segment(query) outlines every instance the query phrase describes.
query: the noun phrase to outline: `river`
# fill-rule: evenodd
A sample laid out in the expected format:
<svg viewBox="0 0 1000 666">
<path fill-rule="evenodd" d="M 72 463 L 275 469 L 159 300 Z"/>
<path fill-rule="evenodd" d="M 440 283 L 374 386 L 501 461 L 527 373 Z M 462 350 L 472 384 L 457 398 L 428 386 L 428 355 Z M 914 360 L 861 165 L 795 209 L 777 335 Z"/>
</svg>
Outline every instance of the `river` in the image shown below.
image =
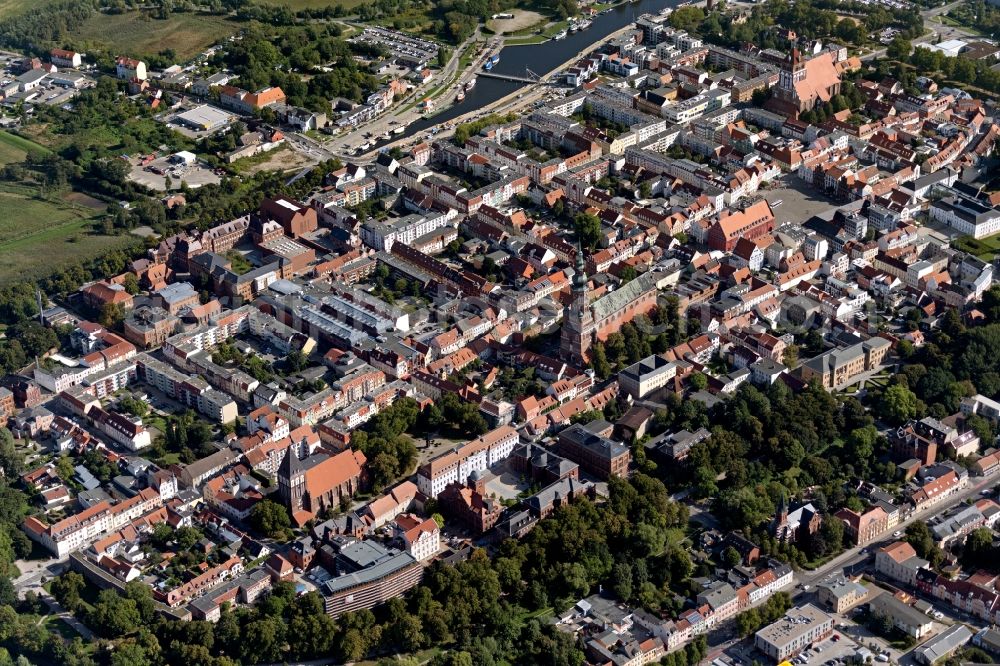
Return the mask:
<svg viewBox="0 0 1000 666">
<path fill-rule="evenodd" d="M 527 68 L 540 75 L 544 75 L 570 60 L 582 51 L 589 51 L 594 43 L 634 22 L 641 14 L 656 13 L 667 7 L 676 7 L 680 0 L 642 0 L 634 3 L 616 6 L 609 12 L 596 17 L 589 29 L 569 35 L 562 40 L 533 45 L 514 45 L 505 47 L 500 54 L 500 61 L 492 71 L 501 74 L 525 76 Z M 466 99 L 428 118 L 421 119 L 409 125 L 407 135 L 411 136 L 492 103 L 529 84 L 479 77 L 476 86 L 466 95 Z"/>
</svg>

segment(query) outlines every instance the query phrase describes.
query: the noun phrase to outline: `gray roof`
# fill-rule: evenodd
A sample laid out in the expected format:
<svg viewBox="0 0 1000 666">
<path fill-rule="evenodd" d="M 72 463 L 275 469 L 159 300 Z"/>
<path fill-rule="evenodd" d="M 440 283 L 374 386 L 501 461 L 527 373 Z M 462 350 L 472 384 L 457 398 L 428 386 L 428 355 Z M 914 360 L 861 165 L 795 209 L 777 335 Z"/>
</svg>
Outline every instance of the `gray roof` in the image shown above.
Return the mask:
<svg viewBox="0 0 1000 666">
<path fill-rule="evenodd" d="M 651 290 L 655 290 L 658 282 L 662 276 L 658 273 L 648 272 L 594 301 L 591 307 L 595 320 L 599 322 L 612 314 L 621 310 L 629 304 L 638 300 L 641 295 Z"/>
<path fill-rule="evenodd" d="M 886 614 L 896 622 L 912 627 L 918 627 L 932 623 L 931 618 L 895 598 L 892 594 L 886 592 L 877 596 L 869 602 L 870 607 L 873 612 L 881 612 Z"/>
<path fill-rule="evenodd" d="M 967 643 L 972 637 L 972 632 L 964 625 L 957 623 L 914 650 L 915 657 L 927 664 L 931 664 L 948 655 Z"/>
<path fill-rule="evenodd" d="M 331 579 L 324 584 L 321 589 L 325 595 L 332 595 L 356 586 L 370 583 L 389 576 L 405 568 L 418 563 L 411 555 L 405 552 L 399 552 L 387 559 L 361 570 Z"/>
</svg>

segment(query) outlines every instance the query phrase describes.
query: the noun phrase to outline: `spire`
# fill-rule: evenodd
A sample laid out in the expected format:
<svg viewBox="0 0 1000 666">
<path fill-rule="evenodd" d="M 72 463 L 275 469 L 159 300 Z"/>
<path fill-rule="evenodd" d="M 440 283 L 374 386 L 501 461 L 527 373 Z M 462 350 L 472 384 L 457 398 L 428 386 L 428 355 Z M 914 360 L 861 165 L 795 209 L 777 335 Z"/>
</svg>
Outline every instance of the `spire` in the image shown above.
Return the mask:
<svg viewBox="0 0 1000 666">
<path fill-rule="evenodd" d="M 579 237 L 577 240 L 577 248 L 575 260 L 575 271 L 573 281 L 574 290 L 581 290 L 586 288 L 587 282 L 586 270 L 583 250 Z"/>
</svg>

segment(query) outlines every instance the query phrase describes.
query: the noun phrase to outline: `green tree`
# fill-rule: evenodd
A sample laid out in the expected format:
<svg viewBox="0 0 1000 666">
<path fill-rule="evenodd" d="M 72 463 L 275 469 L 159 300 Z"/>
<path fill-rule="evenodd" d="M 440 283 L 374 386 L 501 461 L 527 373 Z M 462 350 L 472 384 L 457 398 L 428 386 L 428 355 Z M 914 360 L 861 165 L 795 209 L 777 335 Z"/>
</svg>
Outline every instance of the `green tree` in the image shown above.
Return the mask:
<svg viewBox="0 0 1000 666">
<path fill-rule="evenodd" d="M 898 384 L 894 384 L 887 389 L 883 395 L 879 405 L 882 416 L 895 425 L 900 425 L 919 416 L 923 411 L 923 406 L 914 393 L 908 387 Z"/>
<path fill-rule="evenodd" d="M 250 518 L 252 526 L 263 534 L 271 538 L 278 538 L 284 536 L 290 531 L 291 525 L 288 513 L 284 506 L 264 498 L 253 507 Z"/>
<path fill-rule="evenodd" d="M 597 248 L 600 242 L 602 233 L 600 219 L 594 215 L 583 213 L 579 213 L 574 219 L 574 226 L 577 238 L 583 247 L 592 252 Z"/>
<path fill-rule="evenodd" d="M 605 350 L 605 344 L 599 341 L 594 343 L 591 349 L 591 366 L 599 379 L 607 379 L 612 374 L 612 369 L 608 361 Z"/>
<path fill-rule="evenodd" d="M 707 376 L 700 372 L 695 372 L 689 377 L 689 381 L 694 390 L 699 391 L 704 390 L 708 384 Z"/>
<path fill-rule="evenodd" d="M 133 599 L 121 597 L 112 588 L 100 592 L 88 619 L 88 623 L 97 631 L 107 637 L 118 637 L 133 632 L 140 624 L 142 619 L 136 603 Z"/>
</svg>

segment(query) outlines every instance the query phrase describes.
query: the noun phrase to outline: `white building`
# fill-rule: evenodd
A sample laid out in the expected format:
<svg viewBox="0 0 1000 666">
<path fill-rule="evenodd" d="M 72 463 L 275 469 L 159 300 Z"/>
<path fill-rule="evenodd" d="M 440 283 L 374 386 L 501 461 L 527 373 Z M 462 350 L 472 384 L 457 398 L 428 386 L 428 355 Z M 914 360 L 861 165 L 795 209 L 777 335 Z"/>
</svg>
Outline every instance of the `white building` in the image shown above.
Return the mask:
<svg viewBox="0 0 1000 666">
<path fill-rule="evenodd" d="M 1000 211 L 980 201 L 959 194 L 934 201 L 929 208 L 929 216 L 931 220 L 947 224 L 963 234 L 970 235 L 977 239 L 988 237 L 1000 232 Z"/>
<path fill-rule="evenodd" d="M 465 483 L 474 472 L 481 472 L 508 457 L 519 440 L 518 431 L 509 426 L 502 426 L 483 435 L 449 452 L 435 458 L 420 467 L 417 472 L 417 481 L 418 489 L 427 496 L 435 498 L 452 482 Z"/>
<path fill-rule="evenodd" d="M 440 528 L 434 519 L 430 518 L 422 520 L 410 514 L 403 514 L 395 518 L 395 528 L 408 553 L 418 561 L 428 560 L 436 555 L 440 548 Z"/>
</svg>

